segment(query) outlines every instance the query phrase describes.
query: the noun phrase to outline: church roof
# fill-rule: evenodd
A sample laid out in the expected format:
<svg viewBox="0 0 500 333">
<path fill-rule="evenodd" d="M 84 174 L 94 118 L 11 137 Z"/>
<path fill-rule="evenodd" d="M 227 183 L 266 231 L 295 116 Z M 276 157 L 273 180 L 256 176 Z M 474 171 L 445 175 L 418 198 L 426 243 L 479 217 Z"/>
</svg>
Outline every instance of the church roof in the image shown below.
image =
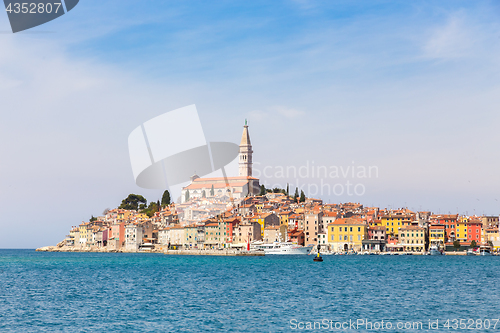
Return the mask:
<svg viewBox="0 0 500 333">
<path fill-rule="evenodd" d="M 220 181 L 225 181 L 226 178 L 222 177 L 214 177 L 212 178 L 198 178 L 194 180 L 194 183 L 201 182 Z M 227 180 L 231 181 L 232 180 L 239 180 L 243 181 L 250 180 L 257 180 L 259 179 L 254 177 L 248 176 L 239 176 L 235 177 L 227 177 Z"/>
<path fill-rule="evenodd" d="M 197 189 L 201 189 L 206 188 L 204 189 L 210 190 L 212 185 L 213 185 L 214 189 L 226 188 L 226 184 L 224 183 L 200 183 L 194 182 L 183 189 L 186 189 L 193 190 Z M 230 187 L 242 187 L 248 184 L 248 182 L 242 181 L 243 182 L 238 182 L 234 183 L 234 182 L 230 183 Z"/>
<path fill-rule="evenodd" d="M 251 145 L 251 143 L 248 130 L 248 126 L 245 124 L 241 139 L 240 146 L 249 145 Z"/>
</svg>

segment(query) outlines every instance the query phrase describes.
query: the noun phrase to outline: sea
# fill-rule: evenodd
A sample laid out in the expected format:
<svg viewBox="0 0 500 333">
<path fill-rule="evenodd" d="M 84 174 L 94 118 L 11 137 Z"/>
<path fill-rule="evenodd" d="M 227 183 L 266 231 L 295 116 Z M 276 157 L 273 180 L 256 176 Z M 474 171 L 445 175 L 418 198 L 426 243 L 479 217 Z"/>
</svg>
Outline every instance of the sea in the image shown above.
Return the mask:
<svg viewBox="0 0 500 333">
<path fill-rule="evenodd" d="M 228 257 L 224 256 L 181 256 L 157 254 L 83 253 L 53 253 L 30 250 L 0 250 L 0 332 L 500 332 L 500 257 L 442 256 L 323 256 L 324 262 L 313 262 L 313 256 Z"/>
</svg>

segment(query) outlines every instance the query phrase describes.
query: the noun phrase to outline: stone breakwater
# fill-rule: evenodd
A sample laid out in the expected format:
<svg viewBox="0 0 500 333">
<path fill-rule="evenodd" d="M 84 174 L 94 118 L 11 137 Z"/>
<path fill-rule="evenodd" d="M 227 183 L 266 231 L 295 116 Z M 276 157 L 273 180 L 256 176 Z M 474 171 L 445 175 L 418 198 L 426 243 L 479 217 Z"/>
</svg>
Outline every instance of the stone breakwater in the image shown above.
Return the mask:
<svg viewBox="0 0 500 333">
<path fill-rule="evenodd" d="M 104 253 L 161 253 L 169 255 L 200 255 L 223 256 L 264 256 L 263 251 L 244 251 L 232 249 L 220 249 L 222 250 L 214 249 L 200 250 L 196 249 L 188 250 L 169 250 L 161 248 L 151 249 L 142 249 L 138 250 L 121 248 L 119 249 L 95 248 L 80 248 L 61 246 L 48 246 L 35 249 L 39 252 L 81 252 Z"/>
</svg>

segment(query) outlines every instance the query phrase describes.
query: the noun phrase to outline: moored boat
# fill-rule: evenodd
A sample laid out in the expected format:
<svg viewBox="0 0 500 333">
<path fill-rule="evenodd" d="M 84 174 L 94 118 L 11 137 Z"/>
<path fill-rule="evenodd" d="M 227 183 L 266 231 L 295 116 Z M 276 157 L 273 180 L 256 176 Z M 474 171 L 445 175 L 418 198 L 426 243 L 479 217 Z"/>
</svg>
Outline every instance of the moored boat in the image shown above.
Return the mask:
<svg viewBox="0 0 500 333">
<path fill-rule="evenodd" d="M 310 253 L 313 247 L 312 245 L 308 246 L 304 246 L 296 244 L 289 242 L 275 242 L 268 244 L 261 244 L 255 245 L 255 250 L 263 250 L 265 254 L 274 255 L 306 255 Z"/>
<path fill-rule="evenodd" d="M 491 248 L 488 246 L 481 246 L 480 248 L 479 255 L 484 256 L 489 256 L 493 255 L 491 253 Z"/>
<path fill-rule="evenodd" d="M 429 249 L 429 254 L 432 255 L 442 255 L 442 253 L 437 245 L 431 245 Z"/>
</svg>

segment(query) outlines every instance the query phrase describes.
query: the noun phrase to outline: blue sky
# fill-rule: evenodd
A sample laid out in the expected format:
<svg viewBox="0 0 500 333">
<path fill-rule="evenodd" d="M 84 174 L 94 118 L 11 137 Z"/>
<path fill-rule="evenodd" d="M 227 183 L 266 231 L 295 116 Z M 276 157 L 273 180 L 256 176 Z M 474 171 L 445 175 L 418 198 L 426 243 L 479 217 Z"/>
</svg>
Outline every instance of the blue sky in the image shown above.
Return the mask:
<svg viewBox="0 0 500 333">
<path fill-rule="evenodd" d="M 265 1 L 237 2 L 97 1 L 85 0 L 63 17 L 24 33 L 11 34 L 7 15 L 0 15 L 0 171 L 0 248 L 31 247 L 54 244 L 65 237 L 69 227 L 118 204 L 129 193 L 142 193 L 150 200 L 157 200 L 162 191 L 143 190 L 134 185 L 127 148 L 127 135 L 139 124 L 165 112 L 196 103 L 208 141 L 239 141 L 244 119 L 249 119 L 255 161 L 276 171 L 280 166 L 298 168 L 308 163 L 330 167 L 377 166 L 378 177 L 350 180 L 365 187 L 363 196 L 321 195 L 328 202 L 354 201 L 384 207 L 406 207 L 444 213 L 498 214 L 500 210 L 499 144 L 500 66 L 500 5 L 494 1 Z M 294 177 L 262 177 L 266 185 L 296 183 Z M 321 184 L 321 179 L 310 177 L 299 184 Z M 322 179 L 332 185 L 345 183 L 346 179 Z"/>
</svg>

